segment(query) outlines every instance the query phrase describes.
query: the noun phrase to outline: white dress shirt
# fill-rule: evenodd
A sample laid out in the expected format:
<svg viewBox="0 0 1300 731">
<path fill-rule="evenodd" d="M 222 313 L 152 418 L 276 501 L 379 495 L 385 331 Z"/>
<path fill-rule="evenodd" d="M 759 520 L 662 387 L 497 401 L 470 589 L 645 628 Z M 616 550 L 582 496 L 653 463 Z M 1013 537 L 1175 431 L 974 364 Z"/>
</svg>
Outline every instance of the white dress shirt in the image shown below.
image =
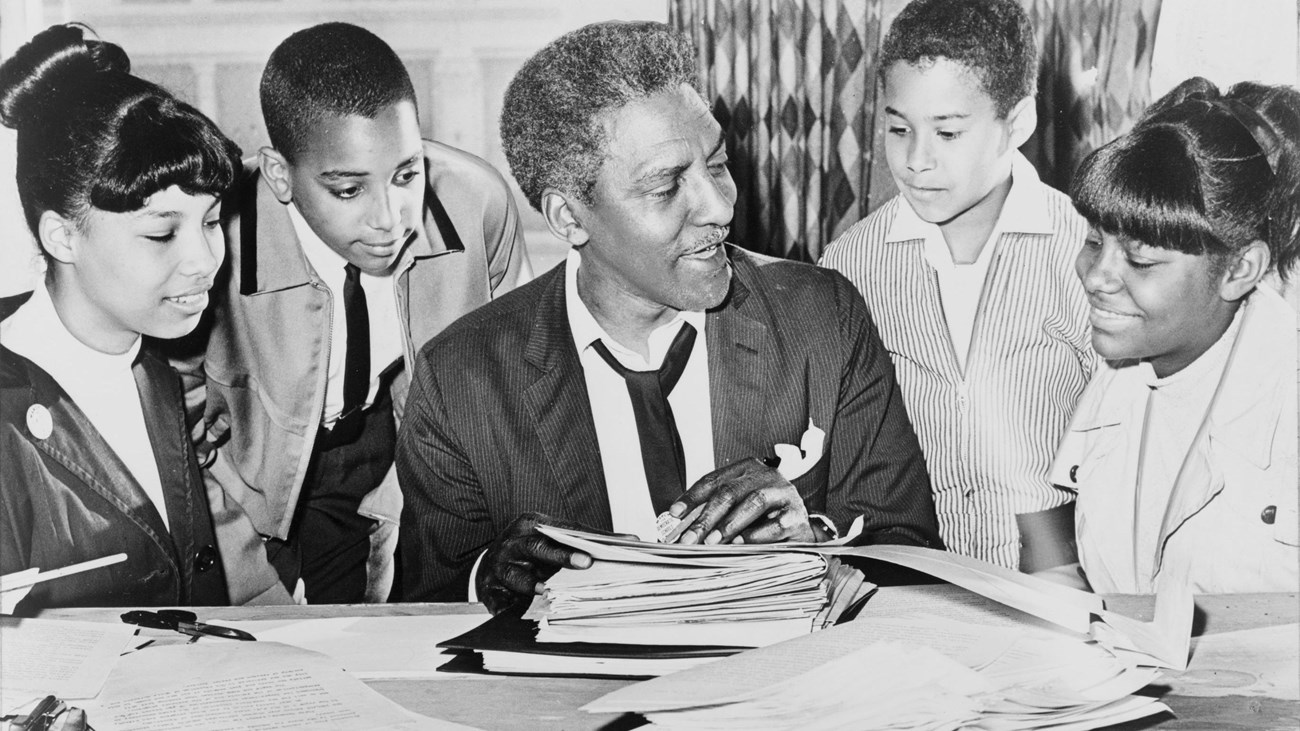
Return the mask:
<svg viewBox="0 0 1300 731">
<path fill-rule="evenodd" d="M 125 353 L 107 354 L 94 349 L 78 340 L 66 327 L 56 311 L 46 287 L 42 284 L 35 289 L 30 299 L 0 325 L 0 344 L 38 365 L 59 384 L 124 464 L 156 508 L 164 524 L 170 527 L 155 455 L 146 428 L 142 406 L 132 367 L 141 344 L 139 336 Z"/>
<path fill-rule="evenodd" d="M 292 223 L 306 257 L 322 283 L 328 288 L 332 297 L 332 327 L 325 402 L 321 424 L 329 429 L 337 420 L 343 409 L 343 387 L 347 339 L 347 326 L 343 295 L 346 260 L 321 240 L 310 227 L 292 202 L 287 208 Z M 402 338 L 398 316 L 394 278 L 390 276 L 373 276 L 361 270 L 359 280 L 365 293 L 370 327 L 370 383 L 364 406 L 368 407 L 375 401 L 383 371 L 402 355 Z"/>
<path fill-rule="evenodd" d="M 662 363 L 671 344 L 684 323 L 690 323 L 698 333 L 682 376 L 668 397 L 683 447 L 686 488 L 714 469 L 714 460 L 706 336 L 706 315 L 702 312 L 680 312 L 673 320 L 655 329 L 650 335 L 648 359 L 620 345 L 603 330 L 577 294 L 577 273 L 582 264 L 579 249 L 571 249 L 567 259 L 565 289 L 567 317 L 583 369 L 602 461 L 614 531 L 634 534 L 649 542 L 657 540 L 656 518 L 641 457 L 639 436 L 626 383 L 591 345 L 600 339 L 619 363 L 634 371 L 656 370 Z"/>
</svg>

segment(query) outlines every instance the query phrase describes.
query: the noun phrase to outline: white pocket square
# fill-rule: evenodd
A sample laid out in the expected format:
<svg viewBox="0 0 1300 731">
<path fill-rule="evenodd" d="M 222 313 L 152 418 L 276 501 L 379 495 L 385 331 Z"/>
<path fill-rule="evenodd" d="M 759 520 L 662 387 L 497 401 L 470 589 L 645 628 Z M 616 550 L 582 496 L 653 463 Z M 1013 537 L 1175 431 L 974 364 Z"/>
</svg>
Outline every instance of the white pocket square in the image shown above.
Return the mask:
<svg viewBox="0 0 1300 731">
<path fill-rule="evenodd" d="M 810 417 L 808 428 L 801 437 L 799 447 L 788 444 L 775 444 L 774 451 L 781 460 L 777 470 L 786 479 L 792 481 L 808 472 L 822 458 L 826 433 L 814 424 Z"/>
</svg>

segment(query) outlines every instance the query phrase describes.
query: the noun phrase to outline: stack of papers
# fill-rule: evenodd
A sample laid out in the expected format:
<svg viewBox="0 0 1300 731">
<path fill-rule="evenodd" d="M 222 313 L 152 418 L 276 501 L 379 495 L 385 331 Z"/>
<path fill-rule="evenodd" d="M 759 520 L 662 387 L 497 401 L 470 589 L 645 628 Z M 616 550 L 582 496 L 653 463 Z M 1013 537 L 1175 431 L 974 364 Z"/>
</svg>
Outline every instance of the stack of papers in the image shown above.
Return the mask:
<svg viewBox="0 0 1300 731">
<path fill-rule="evenodd" d="M 538 621 L 538 643 L 580 642 L 649 645 L 693 645 L 758 647 L 803 635 L 833 623 L 842 612 L 875 588 L 863 581 L 861 572 L 814 552 L 764 550 L 760 547 L 710 546 L 676 546 L 597 536 L 547 527 L 546 531 L 555 539 L 591 554 L 596 561 L 586 570 L 562 569 L 545 583 L 545 591 L 535 599 L 524 618 Z"/>
<path fill-rule="evenodd" d="M 479 653 L 484 671 L 521 674 L 652 677 L 688 668 L 753 647 L 767 645 L 818 630 L 859 609 L 876 586 L 864 581 L 862 573 L 835 558 L 820 555 L 813 544 L 749 545 L 692 545 L 658 544 L 543 526 L 538 528 L 553 539 L 592 555 L 594 562 L 590 569 L 557 571 L 524 616 L 503 614 L 460 636 L 442 643 L 438 647 Z"/>
<path fill-rule="evenodd" d="M 1166 707 L 1150 698 L 1129 695 L 1152 681 L 1158 671 L 1135 666 L 1100 647 L 1064 634 L 966 625 L 930 617 L 926 624 L 948 637 L 942 652 L 929 644 L 877 639 L 884 628 L 865 619 L 615 691 L 585 707 L 589 712 L 640 712 L 657 727 L 676 729 L 892 729 L 951 729 L 960 727 L 1004 731 L 1050 727 L 1063 730 L 1096 728 L 1166 711 Z"/>
<path fill-rule="evenodd" d="M 598 561 L 588 570 L 562 570 L 545 583 L 545 593 L 537 597 L 525 618 L 539 620 L 539 642 L 590 642 L 652 644 L 762 646 L 810 632 L 815 618 L 828 603 L 824 581 L 828 562 L 814 553 L 777 555 L 721 556 L 690 565 L 610 562 Z"/>
</svg>

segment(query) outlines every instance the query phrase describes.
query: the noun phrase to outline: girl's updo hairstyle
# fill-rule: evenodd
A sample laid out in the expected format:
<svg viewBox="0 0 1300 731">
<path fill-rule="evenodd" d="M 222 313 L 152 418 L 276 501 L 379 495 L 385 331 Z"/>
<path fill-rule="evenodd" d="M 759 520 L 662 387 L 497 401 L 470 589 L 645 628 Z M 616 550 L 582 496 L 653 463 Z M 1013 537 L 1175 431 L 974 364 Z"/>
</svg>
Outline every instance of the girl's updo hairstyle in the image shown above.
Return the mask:
<svg viewBox="0 0 1300 731">
<path fill-rule="evenodd" d="M 175 185 L 190 195 L 208 194 L 221 197 L 232 185 L 240 168 L 240 150 L 210 120 L 160 87 L 130 74 L 130 61 L 122 49 L 114 44 L 87 38 L 84 26 L 71 24 L 48 27 L 0 65 L 0 123 L 17 130 L 17 185 L 27 224 L 39 241 L 38 218 L 48 210 L 78 221 L 92 208 L 113 212 L 138 211 L 153 194 Z"/>
<path fill-rule="evenodd" d="M 1130 237 L 1151 246 L 1211 257 L 1222 263 L 1256 239 L 1269 245 L 1273 266 L 1284 279 L 1294 269 L 1300 248 L 1300 91 L 1290 87 L 1241 82 L 1222 95 L 1214 84 L 1198 76 L 1183 82 L 1151 106 L 1131 131 L 1090 154 L 1075 173 L 1071 194 L 1075 206 L 1090 224 L 1108 233 Z"/>
</svg>

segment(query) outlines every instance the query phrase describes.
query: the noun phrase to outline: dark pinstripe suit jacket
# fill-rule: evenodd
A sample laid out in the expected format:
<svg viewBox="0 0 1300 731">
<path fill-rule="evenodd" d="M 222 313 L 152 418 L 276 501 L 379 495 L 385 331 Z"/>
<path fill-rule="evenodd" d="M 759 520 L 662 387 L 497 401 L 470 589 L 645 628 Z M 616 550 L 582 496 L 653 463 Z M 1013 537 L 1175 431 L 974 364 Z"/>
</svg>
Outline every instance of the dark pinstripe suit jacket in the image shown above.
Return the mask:
<svg viewBox="0 0 1300 731">
<path fill-rule="evenodd" d="M 463 317 L 424 347 L 418 357 L 397 448 L 397 468 L 406 503 L 402 514 L 401 545 L 405 598 L 412 601 L 464 600 L 470 568 L 479 553 L 522 512 L 535 511 L 610 530 L 609 503 L 583 373 L 566 318 L 563 264 L 529 284 Z M 719 466 L 747 457 L 770 455 L 776 443 L 797 444 L 810 419 L 828 433 L 824 456 L 814 468 L 794 482 L 810 511 L 827 515 L 842 531 L 858 514 L 866 517 L 864 541 L 940 546 L 927 471 L 887 356 L 860 294 L 841 274 L 805 264 L 769 259 L 732 247 L 733 280 L 725 302 L 709 314 L 706 327 L 715 458 Z"/>
</svg>

